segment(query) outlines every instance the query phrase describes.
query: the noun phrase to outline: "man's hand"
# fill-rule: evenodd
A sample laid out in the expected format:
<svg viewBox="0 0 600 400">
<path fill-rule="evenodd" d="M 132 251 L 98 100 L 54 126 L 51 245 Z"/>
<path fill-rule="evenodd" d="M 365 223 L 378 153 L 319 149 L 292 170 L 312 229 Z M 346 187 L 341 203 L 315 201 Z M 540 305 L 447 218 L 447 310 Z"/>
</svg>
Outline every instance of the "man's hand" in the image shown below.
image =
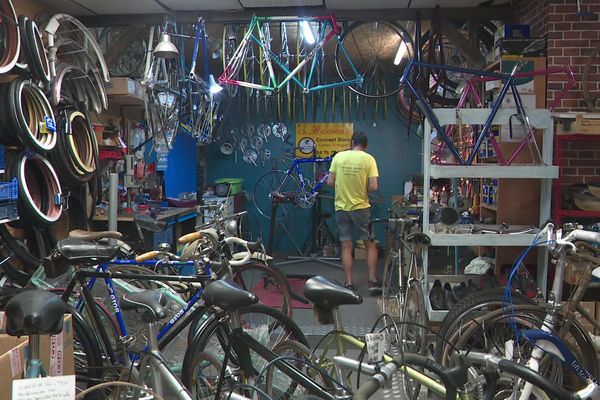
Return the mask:
<svg viewBox="0 0 600 400">
<path fill-rule="evenodd" d="M 329 171 L 329 174 L 326 183 L 330 186 L 334 186 L 335 182 L 335 174 L 333 172 Z"/>
<path fill-rule="evenodd" d="M 368 191 L 370 192 L 374 192 L 378 190 L 378 177 L 371 177 L 369 178 L 368 187 Z"/>
</svg>

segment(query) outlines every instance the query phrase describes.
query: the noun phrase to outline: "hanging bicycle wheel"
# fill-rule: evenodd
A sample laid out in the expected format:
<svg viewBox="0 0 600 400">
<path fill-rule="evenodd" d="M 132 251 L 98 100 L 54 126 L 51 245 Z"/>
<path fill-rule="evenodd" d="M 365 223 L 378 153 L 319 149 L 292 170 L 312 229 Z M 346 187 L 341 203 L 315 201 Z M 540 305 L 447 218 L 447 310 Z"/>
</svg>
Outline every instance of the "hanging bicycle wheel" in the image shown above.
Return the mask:
<svg viewBox="0 0 600 400">
<path fill-rule="evenodd" d="M 276 215 L 275 219 L 279 221 L 287 219 L 292 213 L 295 206 L 292 200 L 301 193 L 300 185 L 297 180 L 293 175 L 288 175 L 285 171 L 275 170 L 265 174 L 258 179 L 254 187 L 253 195 L 253 202 L 258 212 L 267 219 L 271 219 L 273 205 L 277 203 Z"/>
<path fill-rule="evenodd" d="M 350 85 L 351 90 L 363 96 L 371 98 L 382 98 L 397 93 L 400 89 L 398 82 L 405 68 L 413 53 L 413 44 L 410 34 L 401 26 L 385 21 L 365 21 L 352 24 L 343 35 L 336 49 L 335 56 L 335 63 L 337 71 L 342 80 L 350 81 L 356 78 L 356 72 L 362 76 L 362 84 Z"/>
<path fill-rule="evenodd" d="M 235 52 L 238 46 L 238 36 L 240 28 L 239 25 L 225 24 L 223 32 L 222 45 L 222 64 L 224 70 L 232 59 Z M 226 90 L 232 98 L 237 95 L 239 86 L 237 85 L 225 85 Z"/>
</svg>

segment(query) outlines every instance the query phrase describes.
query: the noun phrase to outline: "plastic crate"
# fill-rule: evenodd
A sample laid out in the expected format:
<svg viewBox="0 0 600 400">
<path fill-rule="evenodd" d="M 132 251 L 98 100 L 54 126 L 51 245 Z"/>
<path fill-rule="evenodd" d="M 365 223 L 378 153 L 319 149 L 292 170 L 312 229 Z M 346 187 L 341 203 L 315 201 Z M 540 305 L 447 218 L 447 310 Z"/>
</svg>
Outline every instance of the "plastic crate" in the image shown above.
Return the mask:
<svg viewBox="0 0 600 400">
<path fill-rule="evenodd" d="M 18 182 L 17 178 L 13 178 L 11 182 L 0 182 L 0 201 L 9 201 L 18 199 Z"/>
<path fill-rule="evenodd" d="M 18 181 L 15 177 L 11 182 L 0 182 L 0 222 L 3 223 L 15 220 L 19 218 L 17 203 L 18 199 Z"/>
</svg>

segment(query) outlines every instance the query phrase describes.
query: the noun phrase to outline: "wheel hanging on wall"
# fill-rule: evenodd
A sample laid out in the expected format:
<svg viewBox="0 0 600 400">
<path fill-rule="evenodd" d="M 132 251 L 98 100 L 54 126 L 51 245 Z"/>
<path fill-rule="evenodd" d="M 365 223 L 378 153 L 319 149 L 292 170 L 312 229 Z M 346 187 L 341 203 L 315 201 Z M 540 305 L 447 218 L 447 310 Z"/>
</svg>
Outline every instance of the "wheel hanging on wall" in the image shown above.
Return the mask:
<svg viewBox="0 0 600 400">
<path fill-rule="evenodd" d="M 57 126 L 59 134 L 56 147 L 50 153 L 50 159 L 55 168 L 60 178 L 61 183 L 68 187 L 72 187 L 77 186 L 92 179 L 96 171 L 98 160 L 98 147 L 95 134 L 91 125 L 90 120 L 87 115 L 73 108 L 65 108 L 57 114 Z"/>
<path fill-rule="evenodd" d="M 10 0 L 0 0 L 0 15 L 2 15 L 0 22 L 2 33 L 3 52 L 0 56 L 0 74 L 5 74 L 12 70 L 19 58 L 21 43 L 21 37 L 16 14 L 13 6 Z"/>
<path fill-rule="evenodd" d="M 19 197 L 18 206 L 21 225 L 29 225 L 33 227 L 43 227 L 56 222 L 60 217 L 63 211 L 62 198 L 62 189 L 57 174 L 49 161 L 40 154 L 35 154 L 29 151 L 6 151 L 5 155 L 7 176 L 17 177 L 19 184 Z"/>
<path fill-rule="evenodd" d="M 20 146 L 32 149 L 37 152 L 46 152 L 51 150 L 55 147 L 57 139 L 54 114 L 51 106 L 43 91 L 33 82 L 21 78 L 18 78 L 0 87 L 0 100 L 5 107 L 0 116 L 0 143 L 10 146 Z"/>
<path fill-rule="evenodd" d="M 26 60 L 30 73 L 36 78 L 46 83 L 50 83 L 50 68 L 46 49 L 42 40 L 42 36 L 36 23 L 25 16 L 19 16 L 19 24 L 21 36 L 21 48 L 23 59 Z"/>
</svg>

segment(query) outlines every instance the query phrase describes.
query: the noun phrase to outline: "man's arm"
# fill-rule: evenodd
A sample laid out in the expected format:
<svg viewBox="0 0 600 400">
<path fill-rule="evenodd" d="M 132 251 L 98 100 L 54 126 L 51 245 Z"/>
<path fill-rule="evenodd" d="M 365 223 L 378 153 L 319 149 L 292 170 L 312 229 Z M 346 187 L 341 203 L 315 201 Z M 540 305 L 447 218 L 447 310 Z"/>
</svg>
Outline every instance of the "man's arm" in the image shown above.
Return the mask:
<svg viewBox="0 0 600 400">
<path fill-rule="evenodd" d="M 378 177 L 376 176 L 372 177 L 370 177 L 368 183 L 368 191 L 370 192 L 374 192 L 378 190 Z"/>
<path fill-rule="evenodd" d="M 328 175 L 326 183 L 330 186 L 334 186 L 335 182 L 335 174 L 331 171 L 329 171 L 329 175 Z"/>
</svg>

